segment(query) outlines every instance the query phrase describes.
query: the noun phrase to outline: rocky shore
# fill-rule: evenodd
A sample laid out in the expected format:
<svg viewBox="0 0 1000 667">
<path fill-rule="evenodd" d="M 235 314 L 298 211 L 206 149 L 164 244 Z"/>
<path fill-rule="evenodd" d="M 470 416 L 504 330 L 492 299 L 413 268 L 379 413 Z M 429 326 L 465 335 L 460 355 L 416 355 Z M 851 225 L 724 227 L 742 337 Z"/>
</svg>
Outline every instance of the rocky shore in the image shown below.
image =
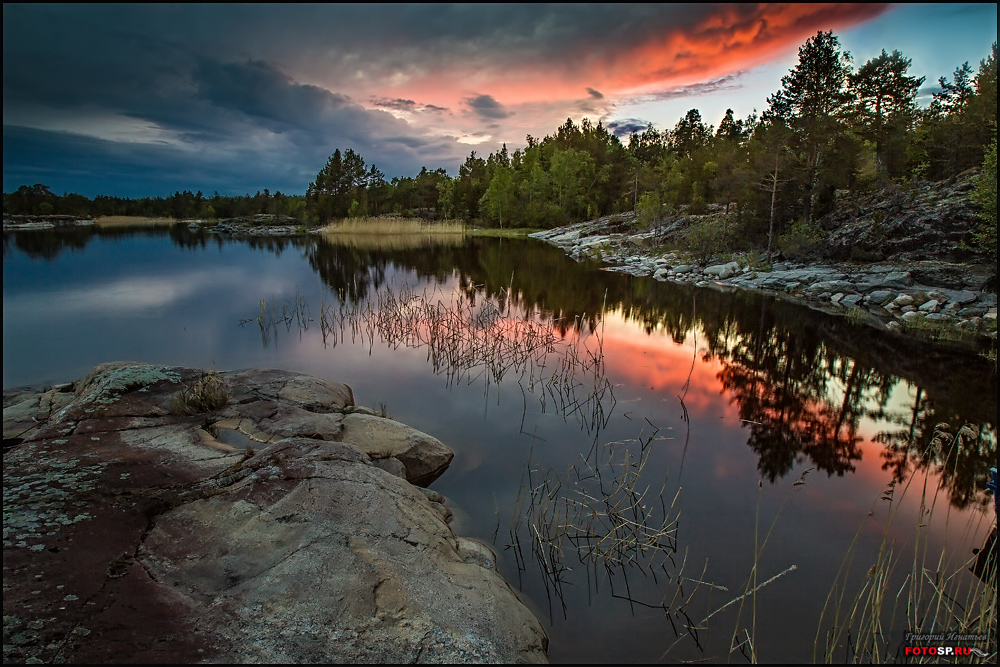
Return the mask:
<svg viewBox="0 0 1000 667">
<path fill-rule="evenodd" d="M 90 217 L 66 215 L 5 215 L 2 220 L 3 231 L 22 231 L 45 230 L 60 228 L 81 227 L 92 226 L 96 224 L 96 220 Z"/>
<path fill-rule="evenodd" d="M 484 544 L 455 535 L 448 524 L 451 513 L 441 495 L 427 488 L 450 464 L 454 453 L 434 438 L 355 405 L 349 386 L 274 369 L 208 373 L 194 369 L 116 362 L 99 366 L 83 381 L 57 387 L 4 391 L 3 550 L 4 662 L 545 662 L 547 638 L 541 625 L 497 572 L 494 553 Z"/>
<path fill-rule="evenodd" d="M 945 329 L 975 337 L 996 338 L 996 264 L 949 261 L 945 259 L 891 257 L 884 261 L 867 263 L 826 261 L 796 262 L 778 261 L 763 266 L 747 260 L 695 263 L 676 252 L 659 252 L 662 230 L 633 231 L 633 219 L 627 216 L 612 216 L 535 233 L 530 236 L 564 249 L 575 260 L 600 259 L 608 270 L 680 283 L 691 283 L 704 287 L 748 289 L 771 294 L 827 311 L 856 317 L 875 327 L 920 335 L 938 333 Z"/>
</svg>

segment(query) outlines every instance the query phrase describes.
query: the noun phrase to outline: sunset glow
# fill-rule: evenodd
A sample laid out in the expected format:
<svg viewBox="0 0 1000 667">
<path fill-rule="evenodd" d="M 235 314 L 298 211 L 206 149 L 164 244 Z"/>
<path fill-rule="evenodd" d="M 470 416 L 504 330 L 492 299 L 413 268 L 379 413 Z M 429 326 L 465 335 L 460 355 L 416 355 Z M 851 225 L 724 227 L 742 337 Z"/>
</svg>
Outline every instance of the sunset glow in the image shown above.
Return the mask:
<svg viewBox="0 0 1000 667">
<path fill-rule="evenodd" d="M 647 123 L 668 130 L 691 108 L 698 108 L 706 123 L 717 124 L 729 107 L 739 119 L 762 109 L 796 58 L 798 46 L 818 31 L 833 31 L 858 62 L 897 47 L 914 60 L 915 73 L 931 84 L 964 61 L 978 62 L 996 39 L 996 5 L 904 5 L 840 3 L 836 4 L 474 5 L 251 5 L 238 10 L 209 5 L 4 5 L 4 190 L 42 181 L 58 192 L 146 195 L 188 189 L 240 194 L 257 189 L 301 193 L 335 148 L 353 148 L 389 176 L 413 176 L 424 166 L 454 174 L 472 149 L 485 156 L 507 142 L 510 151 L 524 146 L 526 136 L 546 137 L 568 118 L 602 123 L 622 137 Z"/>
</svg>

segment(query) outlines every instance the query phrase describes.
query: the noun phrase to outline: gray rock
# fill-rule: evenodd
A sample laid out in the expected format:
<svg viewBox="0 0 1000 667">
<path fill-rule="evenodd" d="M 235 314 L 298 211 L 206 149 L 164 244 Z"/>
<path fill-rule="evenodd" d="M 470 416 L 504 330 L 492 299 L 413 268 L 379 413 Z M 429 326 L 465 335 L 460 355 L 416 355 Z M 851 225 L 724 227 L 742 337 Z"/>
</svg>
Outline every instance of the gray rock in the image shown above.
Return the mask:
<svg viewBox="0 0 1000 667">
<path fill-rule="evenodd" d="M 854 294 L 845 296 L 841 300 L 841 305 L 852 307 L 856 306 L 862 301 L 863 297 L 857 294 Z"/>
<path fill-rule="evenodd" d="M 894 305 L 898 307 L 903 307 L 913 305 L 915 302 L 914 298 L 910 295 L 905 293 L 902 293 L 897 296 L 893 302 Z"/>
<path fill-rule="evenodd" d="M 894 271 L 893 272 L 887 273 L 882 280 L 881 284 L 886 287 L 910 287 L 914 281 L 909 271 Z"/>
<path fill-rule="evenodd" d="M 680 265 L 673 268 L 673 272 L 676 274 L 684 274 L 688 273 L 697 268 L 696 265 Z"/>
<path fill-rule="evenodd" d="M 918 309 L 922 312 L 929 313 L 934 313 L 938 310 L 940 305 L 938 300 L 932 299 L 927 301 L 920 305 Z"/>
<path fill-rule="evenodd" d="M 740 268 L 739 263 L 734 261 L 729 263 L 709 266 L 704 269 L 703 273 L 707 276 L 723 280 L 736 274 Z"/>
<path fill-rule="evenodd" d="M 350 413 L 343 418 L 342 441 L 351 443 L 374 459 L 394 457 L 406 467 L 406 479 L 415 485 L 426 486 L 443 473 L 454 458 L 454 452 L 436 439 L 399 422 L 381 417 Z"/>
<path fill-rule="evenodd" d="M 890 290 L 877 290 L 870 293 L 868 297 L 869 302 L 882 306 L 889 302 L 893 297 L 895 293 Z"/>
</svg>

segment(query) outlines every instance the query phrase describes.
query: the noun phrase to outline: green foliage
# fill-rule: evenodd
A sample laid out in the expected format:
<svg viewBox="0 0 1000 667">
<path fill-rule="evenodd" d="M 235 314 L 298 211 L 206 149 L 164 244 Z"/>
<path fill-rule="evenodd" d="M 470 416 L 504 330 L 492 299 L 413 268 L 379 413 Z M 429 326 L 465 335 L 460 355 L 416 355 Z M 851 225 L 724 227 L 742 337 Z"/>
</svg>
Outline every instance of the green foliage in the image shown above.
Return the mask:
<svg viewBox="0 0 1000 667">
<path fill-rule="evenodd" d="M 992 256 L 996 257 L 997 247 L 997 140 L 995 135 L 991 144 L 985 155 L 980 175 L 977 178 L 971 198 L 982 208 L 979 214 L 982 221 L 979 227 L 973 234 L 973 238 L 976 244 Z"/>
<path fill-rule="evenodd" d="M 957 68 L 951 80 L 943 76 L 931 109 L 917 110 L 913 99 L 922 79 L 908 76 L 910 60 L 897 51 L 883 51 L 855 71 L 834 34 L 820 31 L 800 46 L 798 63 L 782 78 L 781 89 L 769 97 L 767 111 L 738 121 L 729 109 L 716 128 L 706 123 L 698 109 L 690 109 L 671 130 L 648 127 L 629 136 L 626 144 L 600 122 L 568 120 L 545 138 L 526 137 L 527 147 L 511 152 L 504 146 L 483 158 L 472 152 L 452 179 L 443 168 L 423 169 L 414 177 L 396 177 L 387 182 L 383 174 L 351 149 L 335 150 L 302 197 L 265 192 L 238 198 L 179 191 L 170 197 L 129 200 L 99 196 L 92 201 L 71 192 L 59 197 L 43 185 L 23 186 L 3 197 L 5 214 L 70 214 L 222 219 L 268 212 L 314 222 L 349 216 L 402 215 L 424 219 L 458 218 L 472 223 L 509 228 L 543 228 L 633 210 L 642 226 L 654 225 L 663 211 L 683 210 L 696 215 L 722 205 L 739 220 L 740 232 L 729 239 L 770 249 L 776 234 L 794 220 L 814 221 L 835 207 L 835 190 L 877 187 L 896 177 L 943 179 L 984 163 L 984 150 L 996 136 L 996 45 L 975 71 L 968 63 Z M 975 238 L 995 251 L 995 209 L 982 202 L 994 215 Z M 811 236 L 789 233 L 789 248 L 806 247 Z M 700 239 L 698 247 L 717 247 L 716 240 Z"/>
<path fill-rule="evenodd" d="M 661 203 L 658 193 L 646 193 L 642 195 L 638 202 L 636 213 L 637 217 L 638 227 L 642 229 L 647 229 L 654 223 L 658 222 L 661 218 Z"/>
<path fill-rule="evenodd" d="M 75 193 L 67 193 L 61 196 L 54 195 L 48 186 L 37 184 L 33 186 L 21 186 L 13 193 L 4 193 L 3 209 L 5 214 L 22 215 L 60 214 L 95 217 L 110 216 L 169 217 L 180 220 L 192 218 L 212 219 L 241 217 L 262 214 L 289 216 L 301 220 L 305 219 L 305 197 L 285 194 L 278 192 L 272 194 L 268 189 L 253 195 L 223 196 L 217 193 L 208 198 L 201 192 L 179 191 L 168 197 L 151 197 L 132 199 L 100 195 L 90 199 Z M 47 203 L 52 207 L 41 207 Z"/>
<path fill-rule="evenodd" d="M 862 136 L 870 140 L 875 145 L 875 167 L 879 177 L 900 175 L 905 165 L 905 141 L 900 141 L 900 135 L 904 134 L 915 116 L 917 91 L 925 79 L 905 76 L 912 60 L 906 58 L 897 50 L 888 55 L 884 49 L 879 56 L 868 61 L 855 74 L 849 75 L 850 91 L 855 95 L 854 112 L 854 124 Z"/>
<path fill-rule="evenodd" d="M 814 250 L 823 239 L 824 234 L 821 228 L 817 225 L 804 220 L 797 220 L 783 233 L 778 236 L 776 244 L 783 256 L 790 259 L 804 259 Z"/>
<path fill-rule="evenodd" d="M 694 223 L 685 231 L 681 245 L 683 249 L 698 261 L 708 261 L 714 256 L 729 252 L 733 249 L 736 242 L 730 226 L 725 218 L 705 218 Z"/>
</svg>

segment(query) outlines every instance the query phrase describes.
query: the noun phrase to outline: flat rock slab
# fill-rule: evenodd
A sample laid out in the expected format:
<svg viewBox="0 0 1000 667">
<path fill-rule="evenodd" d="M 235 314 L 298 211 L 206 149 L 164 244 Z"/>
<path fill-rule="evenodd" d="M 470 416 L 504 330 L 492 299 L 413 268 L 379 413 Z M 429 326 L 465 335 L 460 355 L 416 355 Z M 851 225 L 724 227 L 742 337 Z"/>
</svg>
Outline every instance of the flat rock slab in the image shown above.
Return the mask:
<svg viewBox="0 0 1000 667">
<path fill-rule="evenodd" d="M 4 662 L 362 662 L 543 662 L 547 645 L 545 631 L 496 571 L 490 548 L 452 533 L 441 497 L 373 464 L 372 457 L 345 439 L 367 415 L 348 414 L 353 400 L 346 385 L 279 371 L 217 373 L 228 390 L 229 403 L 199 414 L 176 415 L 176 398 L 182 388 L 207 375 L 198 370 L 112 363 L 98 368 L 72 391 L 5 393 L 4 429 L 24 429 L 4 455 Z M 239 450 L 215 437 L 221 428 L 237 429 L 258 446 Z M 385 462 L 406 460 L 405 453 L 390 447 Z"/>
</svg>

